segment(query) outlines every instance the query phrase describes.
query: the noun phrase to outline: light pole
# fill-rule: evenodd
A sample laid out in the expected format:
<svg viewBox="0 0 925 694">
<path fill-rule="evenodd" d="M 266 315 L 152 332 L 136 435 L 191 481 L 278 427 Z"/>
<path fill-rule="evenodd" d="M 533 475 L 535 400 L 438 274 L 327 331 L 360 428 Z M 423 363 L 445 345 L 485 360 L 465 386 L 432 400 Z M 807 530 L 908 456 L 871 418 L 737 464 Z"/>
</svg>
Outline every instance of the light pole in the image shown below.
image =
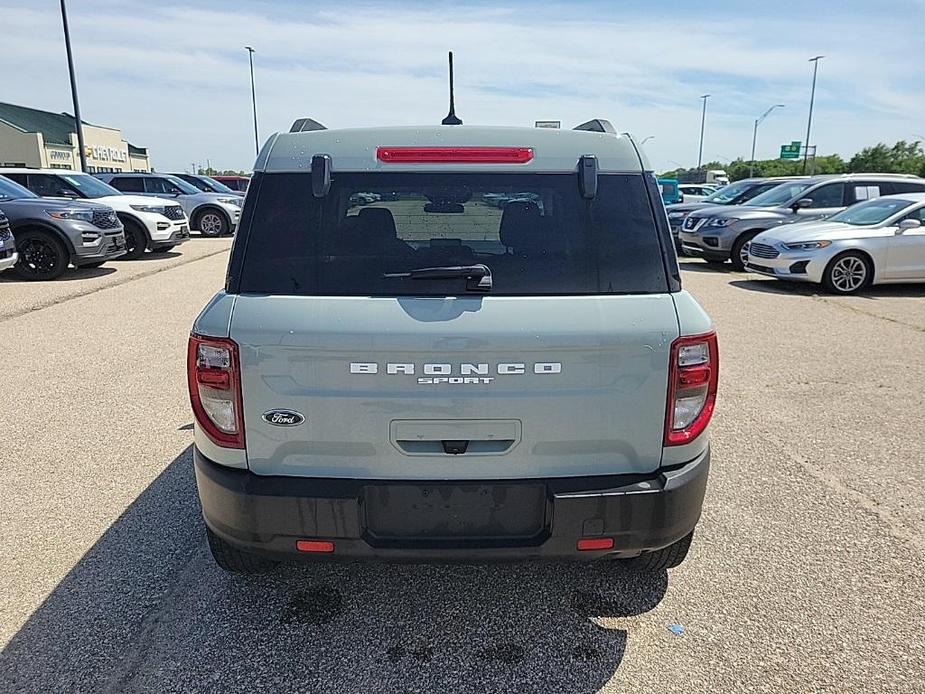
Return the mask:
<svg viewBox="0 0 925 694">
<path fill-rule="evenodd" d="M 654 139 L 655 136 L 647 136 L 641 141 L 640 146 L 646 145 L 645 144 L 646 142 L 652 139 Z"/>
<path fill-rule="evenodd" d="M 810 140 L 815 91 L 818 67 L 818 62 L 826 56 L 819 55 L 808 60 L 814 63 L 813 77 L 812 84 L 806 136 L 802 173 L 806 173 L 807 162 L 810 144 Z M 815 162 L 815 153 L 814 160 Z"/>
<path fill-rule="evenodd" d="M 251 46 L 245 46 L 245 48 L 249 53 L 250 73 L 252 92 L 252 98 L 255 145 L 255 155 L 259 154 L 259 140 L 256 102 L 255 83 L 254 76 L 253 55 L 255 51 Z"/>
<path fill-rule="evenodd" d="M 707 103 L 707 99 L 712 95 L 706 94 L 699 97 L 703 100 L 700 139 L 697 169 L 700 170 L 702 163 L 702 159 L 705 123 L 705 116 Z"/>
<path fill-rule="evenodd" d="M 76 132 L 78 140 L 79 157 L 82 171 L 87 173 L 87 166 L 81 116 L 80 112 L 75 72 L 71 47 L 65 0 L 60 0 L 60 4 L 64 34 L 70 81 L 74 112 Z"/>
<path fill-rule="evenodd" d="M 781 108 L 786 106 L 783 104 L 775 104 L 769 108 L 758 118 L 754 122 L 753 141 L 751 151 L 751 159 L 749 177 L 753 177 L 754 170 L 756 147 L 757 132 L 759 124 L 776 108 Z"/>
</svg>

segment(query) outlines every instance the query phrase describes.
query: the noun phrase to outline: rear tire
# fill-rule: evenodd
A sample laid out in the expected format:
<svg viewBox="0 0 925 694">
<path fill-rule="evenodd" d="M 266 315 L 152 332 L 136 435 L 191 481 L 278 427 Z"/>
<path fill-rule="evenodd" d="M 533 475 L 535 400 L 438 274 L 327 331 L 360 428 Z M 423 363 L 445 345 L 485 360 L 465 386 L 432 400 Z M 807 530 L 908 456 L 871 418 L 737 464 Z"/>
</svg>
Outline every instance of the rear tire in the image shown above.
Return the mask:
<svg viewBox="0 0 925 694">
<path fill-rule="evenodd" d="M 194 218 L 193 225 L 203 236 L 210 237 L 217 237 L 225 235 L 230 232 L 230 223 L 225 215 L 217 209 L 210 208 L 197 213 Z"/>
<path fill-rule="evenodd" d="M 679 566 L 687 556 L 692 542 L 693 531 L 686 536 L 673 544 L 659 550 L 643 554 L 629 561 L 630 566 L 637 571 L 655 572 L 662 571 Z"/>
<path fill-rule="evenodd" d="M 209 548 L 215 563 L 226 572 L 245 574 L 254 574 L 265 573 L 275 568 L 277 562 L 241 550 L 228 543 L 213 533 L 210 529 L 206 528 Z"/>
<path fill-rule="evenodd" d="M 122 260 L 135 260 L 139 258 L 144 254 L 147 244 L 147 237 L 144 231 L 135 222 L 129 221 L 123 222 L 126 245 L 126 254 L 117 259 Z"/>
<path fill-rule="evenodd" d="M 14 234 L 16 244 L 20 258 L 12 271 L 24 280 L 44 281 L 56 279 L 63 275 L 69 265 L 69 255 L 63 243 L 52 234 L 43 230 L 33 229 Z"/>
</svg>

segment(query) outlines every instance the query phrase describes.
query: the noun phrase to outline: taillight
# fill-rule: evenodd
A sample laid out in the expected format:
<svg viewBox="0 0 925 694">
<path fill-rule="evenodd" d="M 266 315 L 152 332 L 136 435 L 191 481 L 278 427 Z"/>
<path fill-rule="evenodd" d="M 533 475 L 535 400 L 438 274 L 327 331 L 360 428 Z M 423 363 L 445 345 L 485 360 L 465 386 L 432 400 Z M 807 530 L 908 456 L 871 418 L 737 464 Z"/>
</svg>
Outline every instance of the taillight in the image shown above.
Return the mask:
<svg viewBox="0 0 925 694">
<path fill-rule="evenodd" d="M 199 336 L 193 333 L 189 339 L 187 364 L 190 399 L 195 418 L 206 435 L 217 445 L 232 448 L 244 448 L 243 409 L 240 382 L 240 368 L 237 344 L 231 340 Z"/>
<path fill-rule="evenodd" d="M 697 438 L 707 427 L 714 411 L 718 379 L 718 344 L 715 332 L 705 334 L 680 337 L 672 343 L 669 374 L 669 386 L 664 445 L 669 446 L 685 444 Z"/>
<path fill-rule="evenodd" d="M 435 163 L 510 164 L 529 163 L 534 155 L 532 148 L 516 147 L 377 147 L 377 159 L 384 163 Z"/>
</svg>

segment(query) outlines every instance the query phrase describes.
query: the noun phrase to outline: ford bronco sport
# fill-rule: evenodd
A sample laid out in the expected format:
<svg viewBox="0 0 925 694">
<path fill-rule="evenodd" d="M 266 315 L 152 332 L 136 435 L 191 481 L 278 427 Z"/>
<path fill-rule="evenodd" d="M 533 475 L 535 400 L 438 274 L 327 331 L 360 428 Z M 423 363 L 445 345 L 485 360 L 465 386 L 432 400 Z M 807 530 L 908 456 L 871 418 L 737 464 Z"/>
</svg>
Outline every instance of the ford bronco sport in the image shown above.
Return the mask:
<svg viewBox="0 0 925 694">
<path fill-rule="evenodd" d="M 289 558 L 376 558 L 393 560 L 632 559 L 643 570 L 665 570 L 683 561 L 701 512 L 710 457 L 707 431 L 715 403 L 719 359 L 711 319 L 683 288 L 656 177 L 632 139 L 597 119 L 572 130 L 452 126 L 328 130 L 313 122 L 297 121 L 290 133 L 273 135 L 258 156 L 223 288 L 196 319 L 188 349 L 189 388 L 195 419 L 195 471 L 210 547 L 218 566 L 237 572 L 260 571 Z"/>
</svg>

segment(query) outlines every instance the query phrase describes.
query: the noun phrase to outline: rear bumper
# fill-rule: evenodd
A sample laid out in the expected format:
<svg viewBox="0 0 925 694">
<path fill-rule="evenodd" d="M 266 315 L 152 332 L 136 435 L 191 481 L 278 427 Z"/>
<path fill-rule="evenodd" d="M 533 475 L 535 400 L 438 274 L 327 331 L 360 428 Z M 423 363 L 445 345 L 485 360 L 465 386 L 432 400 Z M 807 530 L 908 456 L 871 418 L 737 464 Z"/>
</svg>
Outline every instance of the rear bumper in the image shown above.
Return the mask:
<svg viewBox="0 0 925 694">
<path fill-rule="evenodd" d="M 709 448 L 689 463 L 647 475 L 447 483 L 438 481 L 391 481 L 263 476 L 213 463 L 194 448 L 195 474 L 205 522 L 222 539 L 240 548 L 274 558 L 378 559 L 400 561 L 478 561 L 540 559 L 594 560 L 604 556 L 629 557 L 670 545 L 690 533 L 700 518 L 710 460 Z M 328 554 L 305 554 L 295 550 L 298 539 L 334 541 L 335 551 Z M 613 550 L 577 551 L 578 538 L 614 538 Z M 536 530 L 528 535 L 524 516 L 537 518 Z M 469 499 L 484 505 L 467 518 Z M 454 527 L 453 536 L 438 536 L 445 527 Z M 476 529 L 488 522 L 494 530 L 489 534 Z"/>
</svg>

